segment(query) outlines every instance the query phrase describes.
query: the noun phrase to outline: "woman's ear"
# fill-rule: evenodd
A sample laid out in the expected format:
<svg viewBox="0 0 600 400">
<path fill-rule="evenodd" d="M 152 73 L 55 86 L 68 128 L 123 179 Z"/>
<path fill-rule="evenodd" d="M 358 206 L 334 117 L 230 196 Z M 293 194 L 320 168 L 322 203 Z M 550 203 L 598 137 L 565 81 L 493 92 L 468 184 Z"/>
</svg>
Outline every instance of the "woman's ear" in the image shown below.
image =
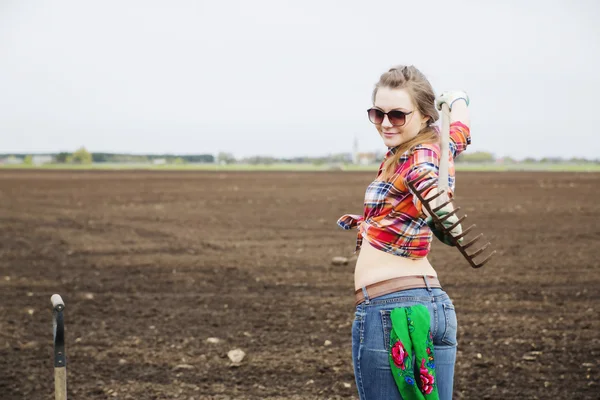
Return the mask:
<svg viewBox="0 0 600 400">
<path fill-rule="evenodd" d="M 432 118 L 429 116 L 422 116 L 422 121 L 421 126 L 426 126 L 430 125 Z"/>
</svg>

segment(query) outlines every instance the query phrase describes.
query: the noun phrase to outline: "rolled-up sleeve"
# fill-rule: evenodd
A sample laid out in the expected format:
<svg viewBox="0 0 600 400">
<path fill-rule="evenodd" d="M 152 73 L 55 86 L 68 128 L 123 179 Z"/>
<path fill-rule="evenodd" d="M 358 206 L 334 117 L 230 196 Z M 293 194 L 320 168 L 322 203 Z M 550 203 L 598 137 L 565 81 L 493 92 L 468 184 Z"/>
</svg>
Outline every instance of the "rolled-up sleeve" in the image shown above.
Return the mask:
<svg viewBox="0 0 600 400">
<path fill-rule="evenodd" d="M 456 158 L 459 154 L 466 150 L 467 146 L 471 143 L 470 128 L 466 125 L 459 121 L 451 122 L 449 135 L 450 137 L 450 141 L 449 145 L 452 158 Z"/>
</svg>

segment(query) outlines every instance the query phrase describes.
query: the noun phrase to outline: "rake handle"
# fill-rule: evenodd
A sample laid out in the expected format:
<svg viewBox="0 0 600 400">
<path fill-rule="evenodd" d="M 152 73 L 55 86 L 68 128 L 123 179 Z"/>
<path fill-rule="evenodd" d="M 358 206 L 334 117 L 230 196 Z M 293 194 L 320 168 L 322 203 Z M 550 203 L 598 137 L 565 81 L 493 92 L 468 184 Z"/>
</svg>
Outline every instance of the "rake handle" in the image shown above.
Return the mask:
<svg viewBox="0 0 600 400">
<path fill-rule="evenodd" d="M 442 127 L 440 141 L 440 161 L 438 179 L 438 191 L 448 191 L 449 158 L 450 127 L 450 111 L 449 107 L 446 103 L 442 103 Z M 438 200 L 439 205 L 442 200 Z"/>
</svg>

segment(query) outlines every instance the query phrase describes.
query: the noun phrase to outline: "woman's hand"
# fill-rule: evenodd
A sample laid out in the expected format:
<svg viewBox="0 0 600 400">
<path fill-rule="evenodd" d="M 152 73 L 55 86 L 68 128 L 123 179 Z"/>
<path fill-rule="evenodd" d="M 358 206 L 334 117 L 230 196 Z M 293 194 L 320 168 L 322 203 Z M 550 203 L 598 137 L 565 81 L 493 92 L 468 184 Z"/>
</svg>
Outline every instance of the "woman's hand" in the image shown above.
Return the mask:
<svg viewBox="0 0 600 400">
<path fill-rule="evenodd" d="M 440 241 L 449 246 L 455 246 L 455 244 L 449 235 L 454 237 L 459 236 L 462 232 L 462 228 L 458 217 L 452 202 L 449 202 L 450 199 L 446 193 L 429 202 L 431 210 L 438 208 L 442 204 L 446 205 L 435 212 L 436 219 L 441 222 L 442 227 L 435 223 L 434 219 L 430 213 L 428 208 L 424 207 L 422 208 L 423 214 L 426 216 L 425 221 L 433 233 Z M 436 186 L 429 190 L 425 196 L 426 200 L 438 195 L 439 191 L 438 187 Z M 462 243 L 464 238 L 460 238 L 457 242 Z"/>
<path fill-rule="evenodd" d="M 449 246 L 455 246 L 455 245 L 445 232 L 438 227 L 430 216 L 426 220 L 427 225 L 428 225 L 433 233 L 440 241 Z M 435 213 L 437 217 L 441 219 L 446 218 L 442 223 L 442 224 L 446 230 L 449 229 L 458 222 L 458 218 L 456 214 L 451 215 L 448 217 L 446 217 L 449 213 L 448 211 L 443 209 Z M 462 229 L 461 224 L 459 224 L 451 230 L 450 233 L 453 236 L 457 236 L 462 233 Z M 460 238 L 457 242 L 462 243 L 464 238 Z"/>
<path fill-rule="evenodd" d="M 436 107 L 440 112 L 442 109 L 442 104 L 447 104 L 452 112 L 452 107 L 454 102 L 463 99 L 468 107 L 469 103 L 469 97 L 465 91 L 459 90 L 453 91 L 445 91 L 440 94 L 436 99 Z"/>
<path fill-rule="evenodd" d="M 436 98 L 435 103 L 436 108 L 441 111 L 443 104 L 448 104 L 450 111 L 450 122 L 459 121 L 469 127 L 470 127 L 470 121 L 468 107 L 470 100 L 466 92 L 461 90 L 455 90 L 453 91 L 444 91 Z"/>
</svg>

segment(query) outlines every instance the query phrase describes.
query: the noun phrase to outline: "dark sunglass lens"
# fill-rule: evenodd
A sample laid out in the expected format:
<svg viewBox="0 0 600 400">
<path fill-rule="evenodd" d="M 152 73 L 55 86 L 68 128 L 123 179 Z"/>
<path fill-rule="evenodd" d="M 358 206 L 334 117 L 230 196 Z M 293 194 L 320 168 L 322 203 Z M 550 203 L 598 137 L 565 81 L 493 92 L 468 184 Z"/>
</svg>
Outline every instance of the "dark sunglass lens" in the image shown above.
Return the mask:
<svg viewBox="0 0 600 400">
<path fill-rule="evenodd" d="M 401 126 L 405 124 L 406 119 L 406 115 L 404 112 L 398 111 L 390 111 L 388 114 L 388 118 L 390 119 L 390 123 L 395 126 Z"/>
<path fill-rule="evenodd" d="M 383 112 L 377 109 L 369 109 L 368 112 L 369 119 L 372 123 L 377 124 L 379 124 L 383 122 L 383 118 L 384 116 Z"/>
</svg>

